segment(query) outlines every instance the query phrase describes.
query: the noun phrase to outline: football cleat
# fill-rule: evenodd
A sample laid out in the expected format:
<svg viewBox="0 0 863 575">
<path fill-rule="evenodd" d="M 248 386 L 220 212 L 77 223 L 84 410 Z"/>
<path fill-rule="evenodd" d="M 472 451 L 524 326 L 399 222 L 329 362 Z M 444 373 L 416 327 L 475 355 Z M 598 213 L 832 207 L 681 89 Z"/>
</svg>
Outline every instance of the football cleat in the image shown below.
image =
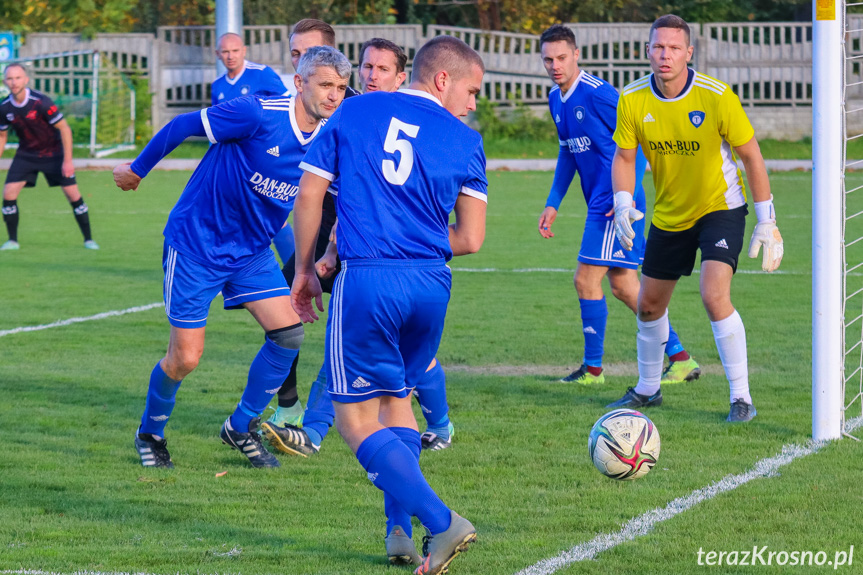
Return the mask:
<svg viewBox="0 0 863 575">
<path fill-rule="evenodd" d="M 701 372 L 699 365 L 691 357 L 687 359 L 679 361 L 671 361 L 662 374 L 661 384 L 675 384 L 697 380 L 700 376 Z"/>
<path fill-rule="evenodd" d="M 662 405 L 662 398 L 661 389 L 651 396 L 643 395 L 636 393 L 634 387 L 629 387 L 627 391 L 622 398 L 605 406 L 608 408 L 635 408 L 657 406 Z"/>
<path fill-rule="evenodd" d="M 559 380 L 560 382 L 569 383 L 575 383 L 583 385 L 598 384 L 603 384 L 605 381 L 603 372 L 597 376 L 592 374 L 588 371 L 587 366 L 583 364 L 579 369 L 564 377 Z"/>
<path fill-rule="evenodd" d="M 758 414 L 754 406 L 754 405 L 748 403 L 742 398 L 736 398 L 731 405 L 729 414 L 726 421 L 731 422 L 747 422 L 753 419 Z"/>
<path fill-rule="evenodd" d="M 475 542 L 477 538 L 476 531 L 470 522 L 457 514 L 451 511 L 451 525 L 446 531 L 433 536 L 429 532 L 423 539 L 423 556 L 421 565 L 414 571 L 414 575 L 433 575 L 446 572 L 450 563 L 460 553 L 466 551 L 470 543 Z"/>
<path fill-rule="evenodd" d="M 385 539 L 386 552 L 391 565 L 419 565 L 422 559 L 417 551 L 413 541 L 405 532 L 401 526 L 395 525 L 392 531 Z"/>
<path fill-rule="evenodd" d="M 167 468 L 173 468 L 174 466 L 169 453 L 166 447 L 167 442 L 164 438 L 160 439 L 156 439 L 153 435 L 144 433 L 136 433 L 134 443 L 137 451 L 141 459 L 141 463 L 144 467 Z"/>
<path fill-rule="evenodd" d="M 12 240 L 8 240 L 0 246 L 0 251 L 16 250 L 20 250 L 20 244 L 16 241 Z"/>
<path fill-rule="evenodd" d="M 223 425 L 220 434 L 222 441 L 233 449 L 237 449 L 248 458 L 253 467 L 260 468 L 276 468 L 281 466 L 276 457 L 265 449 L 256 430 L 261 419 L 256 417 L 252 419 L 249 425 L 249 431 L 245 433 L 234 430 L 231 425 L 230 416 Z"/>
<path fill-rule="evenodd" d="M 297 401 L 295 405 L 291 407 L 281 407 L 277 406 L 274 413 L 267 421 L 267 422 L 277 426 L 290 425 L 301 428 L 304 414 L 304 410 L 301 402 Z"/>
<path fill-rule="evenodd" d="M 451 421 L 448 426 L 449 438 L 445 439 L 434 432 L 428 431 L 424 432 L 421 436 L 421 448 L 424 450 L 428 450 L 432 451 L 445 449 L 451 446 L 454 433 L 454 427 Z"/>
<path fill-rule="evenodd" d="M 98 250 L 101 248 L 100 247 L 95 241 L 91 240 L 86 240 L 83 245 L 85 249 L 94 250 Z"/>
<path fill-rule="evenodd" d="M 311 441 L 307 433 L 301 428 L 293 425 L 277 426 L 268 421 L 262 425 L 262 431 L 272 447 L 283 453 L 306 457 L 318 453 L 320 449 L 320 445 L 314 445 Z"/>
</svg>

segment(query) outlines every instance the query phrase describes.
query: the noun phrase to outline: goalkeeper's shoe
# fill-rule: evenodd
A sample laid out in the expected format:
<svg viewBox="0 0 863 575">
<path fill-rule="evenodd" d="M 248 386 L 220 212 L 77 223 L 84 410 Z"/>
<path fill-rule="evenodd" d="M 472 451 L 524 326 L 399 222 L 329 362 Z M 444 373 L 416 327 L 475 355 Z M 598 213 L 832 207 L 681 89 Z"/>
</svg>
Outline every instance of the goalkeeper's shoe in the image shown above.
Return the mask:
<svg viewBox="0 0 863 575">
<path fill-rule="evenodd" d="M 649 396 L 636 393 L 634 387 L 629 387 L 627 391 L 621 399 L 607 405 L 606 408 L 636 408 L 658 406 L 662 405 L 662 398 L 661 389 L 654 394 Z"/>
<path fill-rule="evenodd" d="M 281 466 L 276 457 L 265 449 L 261 441 L 259 434 L 255 431 L 260 423 L 260 419 L 256 417 L 250 421 L 248 432 L 240 432 L 232 428 L 229 416 L 223 425 L 220 434 L 222 441 L 233 449 L 237 449 L 248 458 L 253 467 L 260 468 L 276 468 Z"/>
<path fill-rule="evenodd" d="M 671 361 L 662 374 L 661 384 L 675 384 L 697 380 L 700 376 L 701 372 L 700 367 L 695 360 L 691 358 L 679 361 Z"/>
<path fill-rule="evenodd" d="M 450 563 L 460 553 L 466 551 L 469 545 L 477 540 L 476 530 L 470 522 L 457 514 L 451 511 L 451 520 L 450 527 L 445 531 L 433 536 L 429 532 L 423 539 L 423 557 L 421 565 L 414 571 L 414 575 L 433 575 L 446 572 Z"/>
<path fill-rule="evenodd" d="M 158 439 L 152 435 L 147 433 L 136 433 L 134 444 L 137 451 L 141 459 L 141 464 L 145 467 L 168 468 L 173 468 L 174 466 L 166 446 L 167 442 L 164 438 Z"/>
<path fill-rule="evenodd" d="M 91 240 L 86 240 L 83 245 L 85 249 L 94 250 L 98 250 L 101 248 L 100 247 L 95 241 Z"/>
<path fill-rule="evenodd" d="M 411 537 L 408 537 L 403 528 L 396 524 L 393 529 L 385 539 L 386 552 L 390 564 L 395 565 L 419 565 L 422 560 Z"/>
<path fill-rule="evenodd" d="M 736 398 L 731 405 L 729 414 L 727 418 L 727 422 L 747 422 L 753 419 L 758 414 L 754 406 L 754 405 L 748 403 L 742 398 Z"/>
<path fill-rule="evenodd" d="M 13 240 L 9 240 L 5 242 L 0 247 L 0 251 L 18 250 L 20 249 L 20 245 L 17 241 Z"/>
<path fill-rule="evenodd" d="M 262 425 L 262 431 L 272 447 L 283 453 L 305 457 L 318 453 L 320 449 L 320 445 L 314 445 L 305 430 L 299 427 L 292 425 L 278 426 L 273 424 L 268 421 Z"/>
<path fill-rule="evenodd" d="M 570 374 L 558 380 L 565 383 L 575 383 L 583 385 L 597 384 L 601 384 L 605 383 L 604 374 L 594 375 L 589 372 L 587 366 L 583 364 L 579 369 L 574 371 Z"/>
<path fill-rule="evenodd" d="M 299 400 L 293 407 L 283 407 L 277 406 L 274 413 L 267 421 L 267 422 L 277 426 L 291 425 L 297 427 L 301 427 L 302 425 L 304 414 L 304 408 Z"/>
</svg>

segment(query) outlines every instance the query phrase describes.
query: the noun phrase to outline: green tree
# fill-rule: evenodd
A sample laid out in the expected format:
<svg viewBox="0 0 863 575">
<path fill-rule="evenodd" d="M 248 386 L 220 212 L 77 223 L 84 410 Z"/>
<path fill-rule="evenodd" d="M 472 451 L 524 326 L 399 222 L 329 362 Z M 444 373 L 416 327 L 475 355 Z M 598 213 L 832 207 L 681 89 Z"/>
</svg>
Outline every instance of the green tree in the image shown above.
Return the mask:
<svg viewBox="0 0 863 575">
<path fill-rule="evenodd" d="M 131 29 L 135 21 L 133 14 L 138 4 L 138 0 L 28 0 L 24 2 L 7 1 L 0 4 L 0 29 L 11 30 L 19 34 L 26 34 L 33 31 L 46 32 L 74 32 L 89 36 L 99 32 L 123 32 Z"/>
</svg>

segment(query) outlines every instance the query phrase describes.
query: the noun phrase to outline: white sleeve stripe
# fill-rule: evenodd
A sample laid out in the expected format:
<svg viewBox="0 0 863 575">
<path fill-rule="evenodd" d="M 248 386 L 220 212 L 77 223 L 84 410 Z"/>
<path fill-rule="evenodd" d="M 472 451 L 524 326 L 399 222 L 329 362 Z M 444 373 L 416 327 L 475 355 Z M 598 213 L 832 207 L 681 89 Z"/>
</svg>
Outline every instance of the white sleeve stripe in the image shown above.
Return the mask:
<svg viewBox="0 0 863 575">
<path fill-rule="evenodd" d="M 559 145 L 562 146 L 568 146 L 568 144 L 567 142 L 563 140 L 559 140 Z"/>
<path fill-rule="evenodd" d="M 480 200 L 487 203 L 487 194 L 472 189 L 464 186 L 461 187 L 460 193 Z"/>
<path fill-rule="evenodd" d="M 213 144 L 217 144 L 218 142 L 213 134 L 207 115 L 207 109 L 205 108 L 200 111 L 202 121 L 208 140 Z"/>
<path fill-rule="evenodd" d="M 56 116 L 49 121 L 49 124 L 52 125 L 58 122 L 64 118 L 64 117 L 62 113 L 58 113 Z"/>
<path fill-rule="evenodd" d="M 300 169 L 310 173 L 314 174 L 327 180 L 331 182 L 335 181 L 335 176 L 332 174 L 320 168 L 311 165 L 303 161 L 299 165 Z"/>
</svg>

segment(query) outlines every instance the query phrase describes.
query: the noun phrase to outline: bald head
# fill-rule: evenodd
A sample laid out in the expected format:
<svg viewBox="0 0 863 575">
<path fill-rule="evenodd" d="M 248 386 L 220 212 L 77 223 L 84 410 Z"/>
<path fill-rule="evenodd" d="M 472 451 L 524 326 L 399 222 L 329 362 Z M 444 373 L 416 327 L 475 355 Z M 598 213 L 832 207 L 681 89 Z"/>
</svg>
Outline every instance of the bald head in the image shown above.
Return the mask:
<svg viewBox="0 0 863 575">
<path fill-rule="evenodd" d="M 442 71 L 446 71 L 450 77 L 457 80 L 472 74 L 476 66 L 483 74 L 485 70 L 484 64 L 479 54 L 460 39 L 450 36 L 443 35 L 434 38 L 422 46 L 415 56 L 413 63 L 412 82 L 431 83 L 436 75 Z"/>
<path fill-rule="evenodd" d="M 229 78 L 233 78 L 243 71 L 246 52 L 246 48 L 242 38 L 239 34 L 229 32 L 221 36 L 218 41 L 216 53 L 217 57 L 223 64 L 227 70 Z"/>
</svg>

